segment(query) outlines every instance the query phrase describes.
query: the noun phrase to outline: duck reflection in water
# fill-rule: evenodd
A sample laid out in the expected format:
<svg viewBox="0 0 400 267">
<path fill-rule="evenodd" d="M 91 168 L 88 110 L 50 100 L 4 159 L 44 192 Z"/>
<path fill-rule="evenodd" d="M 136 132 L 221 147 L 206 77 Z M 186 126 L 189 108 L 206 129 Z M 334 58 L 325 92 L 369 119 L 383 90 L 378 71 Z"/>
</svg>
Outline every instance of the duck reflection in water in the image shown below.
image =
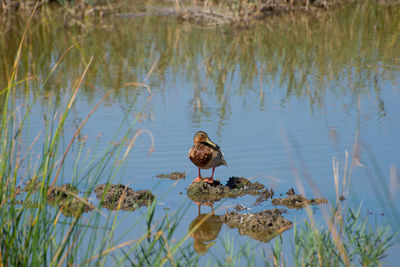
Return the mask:
<svg viewBox="0 0 400 267">
<path fill-rule="evenodd" d="M 195 202 L 198 206 L 198 215 L 191 223 L 189 227 L 189 232 L 195 228 L 196 228 L 191 235 L 194 239 L 194 245 L 193 243 L 194 248 L 197 252 L 197 253 L 201 255 L 206 253 L 209 249 L 209 248 L 215 244 L 215 242 L 211 242 L 216 239 L 222 227 L 223 223 L 222 217 L 214 214 L 213 204 L 200 204 L 199 202 Z M 212 212 L 208 214 L 201 214 L 201 205 L 210 206 L 212 210 Z"/>
</svg>

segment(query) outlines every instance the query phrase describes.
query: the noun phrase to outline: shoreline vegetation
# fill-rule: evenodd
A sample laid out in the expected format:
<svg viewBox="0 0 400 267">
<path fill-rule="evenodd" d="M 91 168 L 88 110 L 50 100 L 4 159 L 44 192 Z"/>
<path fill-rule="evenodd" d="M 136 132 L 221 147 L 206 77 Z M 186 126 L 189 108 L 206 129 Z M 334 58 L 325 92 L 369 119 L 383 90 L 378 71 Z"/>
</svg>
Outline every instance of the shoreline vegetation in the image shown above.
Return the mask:
<svg viewBox="0 0 400 267">
<path fill-rule="evenodd" d="M 249 0 L 232 1 L 228 0 L 198 1 L 165 0 L 155 1 L 146 0 L 138 1 L 124 1 L 120 0 L 110 1 L 91 1 L 79 0 L 75 1 L 55 0 L 38 1 L 14 0 L 1 0 L 0 11 L 4 15 L 12 16 L 14 14 L 29 14 L 37 4 L 37 9 L 36 16 L 46 16 L 52 12 L 40 12 L 43 7 L 51 7 L 51 9 L 61 9 L 65 27 L 74 26 L 78 26 L 85 27 L 85 21 L 88 18 L 102 18 L 110 16 L 119 17 L 168 16 L 175 17 L 180 21 L 186 21 L 201 26 L 207 26 L 230 25 L 238 28 L 249 27 L 253 21 L 262 20 L 272 15 L 291 14 L 298 12 L 309 14 L 315 14 L 324 10 L 328 10 L 359 2 L 355 0 Z M 391 0 L 385 1 L 375 1 L 383 5 L 397 3 L 399 1 Z"/>
</svg>

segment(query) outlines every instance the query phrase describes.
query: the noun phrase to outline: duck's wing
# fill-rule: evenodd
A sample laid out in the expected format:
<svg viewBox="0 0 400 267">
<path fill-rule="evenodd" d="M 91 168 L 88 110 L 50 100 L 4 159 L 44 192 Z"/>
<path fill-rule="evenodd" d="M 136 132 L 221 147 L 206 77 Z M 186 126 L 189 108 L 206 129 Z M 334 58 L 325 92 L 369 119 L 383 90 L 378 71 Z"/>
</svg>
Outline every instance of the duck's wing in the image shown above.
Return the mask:
<svg viewBox="0 0 400 267">
<path fill-rule="evenodd" d="M 213 164 L 212 162 L 213 167 L 220 166 L 220 165 L 224 165 L 228 166 L 224 158 L 224 154 L 223 153 L 218 145 L 214 146 L 212 146 L 213 152 Z"/>
<path fill-rule="evenodd" d="M 221 165 L 225 165 L 228 166 L 227 163 L 224 158 L 224 155 L 220 149 L 217 150 L 219 151 L 216 151 L 213 161 L 215 162 L 217 166 Z"/>
</svg>

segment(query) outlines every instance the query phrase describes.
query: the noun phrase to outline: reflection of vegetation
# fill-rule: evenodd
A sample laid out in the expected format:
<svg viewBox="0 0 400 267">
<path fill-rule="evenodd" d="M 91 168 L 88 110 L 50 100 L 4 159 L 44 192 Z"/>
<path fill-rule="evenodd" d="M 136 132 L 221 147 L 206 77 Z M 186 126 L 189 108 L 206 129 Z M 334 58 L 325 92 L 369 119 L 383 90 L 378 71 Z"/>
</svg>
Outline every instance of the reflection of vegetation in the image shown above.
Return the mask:
<svg viewBox="0 0 400 267">
<path fill-rule="evenodd" d="M 153 88 L 163 87 L 168 76 L 169 81 L 179 78 L 191 83 L 195 89 L 193 102 L 194 112 L 207 116 L 202 99 L 214 98 L 219 104 L 216 108 L 222 119 L 229 115 L 229 97 L 230 93 L 258 97 L 262 106 L 265 96 L 263 90 L 255 92 L 259 79 L 280 84 L 283 103 L 294 96 L 307 98 L 313 107 L 320 107 L 327 92 L 376 95 L 378 111 L 384 115 L 384 104 L 380 98 L 381 80 L 394 80 L 399 66 L 397 53 L 400 49 L 399 23 L 400 9 L 372 3 L 343 8 L 340 12 L 330 11 L 310 16 L 298 15 L 294 16 L 272 17 L 245 30 L 236 30 L 231 28 L 203 29 L 187 24 L 179 24 L 174 18 L 150 17 L 130 19 L 115 19 L 107 18 L 100 21 L 88 33 L 73 29 L 65 30 L 57 15 L 52 17 L 43 17 L 28 34 L 28 39 L 24 47 L 20 65 L 20 76 L 40 80 L 32 82 L 31 86 L 20 86 L 19 90 L 30 90 L 41 99 L 53 96 L 59 99 L 64 91 L 73 84 L 72 77 L 76 77 L 83 69 L 79 65 L 82 59 L 86 61 L 93 56 L 94 60 L 83 90 L 90 101 L 100 92 L 120 87 L 127 82 L 146 80 L 147 74 Z M 20 37 L 21 21 L 15 21 L 13 28 L 0 36 L 0 51 L 3 56 L 0 65 L 0 87 L 4 88 Z M 126 88 L 117 92 L 109 102 L 116 101 L 128 107 L 145 95 L 142 89 Z M 54 74 L 40 90 L 40 82 L 56 62 L 70 46 L 74 46 Z M 372 89 L 368 84 L 375 84 Z M 255 90 L 254 94 L 246 93 Z"/>
</svg>

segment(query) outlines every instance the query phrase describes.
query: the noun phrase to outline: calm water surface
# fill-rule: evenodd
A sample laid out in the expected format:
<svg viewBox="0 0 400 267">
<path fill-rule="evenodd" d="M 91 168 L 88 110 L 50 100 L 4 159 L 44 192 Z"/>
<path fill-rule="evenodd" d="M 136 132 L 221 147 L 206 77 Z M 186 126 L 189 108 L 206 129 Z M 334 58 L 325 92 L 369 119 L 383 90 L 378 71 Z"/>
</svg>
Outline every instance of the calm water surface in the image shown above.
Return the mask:
<svg viewBox="0 0 400 267">
<path fill-rule="evenodd" d="M 102 151 L 112 142 L 117 142 L 132 123 L 135 130 L 147 129 L 154 138 L 154 152 L 148 153 L 152 145 L 150 135 L 144 133 L 137 140 L 127 159 L 124 170 L 115 177 L 114 183 L 123 183 L 135 189 L 151 189 L 158 199 L 156 215 L 158 219 L 183 207 L 189 206 L 175 235 L 178 240 L 187 233 L 190 224 L 198 214 L 197 205 L 186 196 L 186 188 L 197 175 L 197 169 L 187 157 L 194 133 L 203 129 L 222 149 L 229 166 L 216 168 L 215 175 L 223 184 L 232 176 L 243 176 L 273 188 L 276 195 L 283 194 L 291 187 L 309 197 L 322 196 L 334 203 L 336 196 L 333 175 L 332 160 L 337 157 L 342 180 L 346 150 L 352 171 L 348 201 L 355 208 L 362 202 L 364 213 L 399 230 L 396 221 L 400 208 L 387 204 L 399 202 L 399 186 L 390 171 L 400 166 L 400 53 L 400 9 L 366 5 L 314 16 L 275 17 L 255 24 L 250 29 L 240 30 L 228 28 L 207 29 L 192 25 L 177 23 L 175 19 L 154 17 L 106 19 L 85 30 L 73 28 L 66 29 L 54 18 L 35 21 L 24 45 L 19 76 L 33 78 L 29 85 L 19 87 L 17 101 L 22 104 L 28 97 L 33 104 L 26 143 L 30 143 L 55 111 L 65 106 L 66 98 L 89 60 L 94 58 L 64 132 L 65 147 L 71 136 L 93 107 L 110 89 L 119 88 L 92 116 L 80 136 L 87 146 Z M 0 36 L 0 52 L 3 56 L 0 66 L 0 86 L 5 87 L 24 23 L 18 22 L 8 26 L 10 31 Z M 218 258 L 226 240 L 233 239 L 236 247 L 249 242 L 258 249 L 271 253 L 271 244 L 253 240 L 223 225 L 215 243 L 201 259 L 206 262 L 209 254 Z M 146 227 L 140 224 L 126 235 L 133 222 L 147 211 L 145 207 L 133 212 L 122 212 L 118 233 L 124 241 L 140 237 Z M 270 201 L 254 206 L 256 197 L 248 196 L 215 203 L 216 214 L 220 216 L 239 202 L 253 212 L 273 207 Z M 84 188 L 87 181 L 79 181 L 76 177 L 85 172 L 85 163 L 74 169 L 72 162 L 79 152 L 79 141 L 73 148 L 63 171 L 62 182 L 73 182 Z M 301 225 L 309 218 L 304 210 L 291 211 L 283 216 Z M 175 181 L 155 178 L 158 173 L 186 172 L 186 179 Z M 41 86 L 56 62 L 69 47 L 74 45 L 44 87 Z M 294 232 L 290 230 L 282 234 L 285 252 L 291 256 L 290 242 Z M 140 82 L 150 85 L 150 91 L 123 84 Z M 322 221 L 321 208 L 314 207 L 315 220 Z M 212 209 L 202 206 L 201 213 L 207 213 Z M 393 261 L 397 255 L 389 254 L 388 262 Z M 41 144 L 36 144 L 36 151 L 41 152 Z"/>
</svg>

